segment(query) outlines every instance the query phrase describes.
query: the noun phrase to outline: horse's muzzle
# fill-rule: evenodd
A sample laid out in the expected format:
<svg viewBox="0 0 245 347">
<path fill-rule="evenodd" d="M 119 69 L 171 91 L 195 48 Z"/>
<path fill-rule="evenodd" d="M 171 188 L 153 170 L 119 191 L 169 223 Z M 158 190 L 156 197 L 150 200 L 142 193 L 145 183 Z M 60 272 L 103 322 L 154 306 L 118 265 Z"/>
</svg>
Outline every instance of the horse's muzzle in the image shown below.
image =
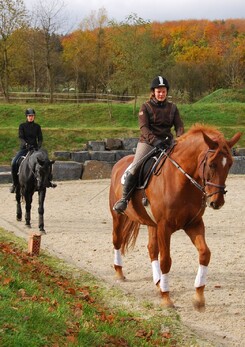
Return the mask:
<svg viewBox="0 0 245 347">
<path fill-rule="evenodd" d="M 216 194 L 212 194 L 208 196 L 206 196 L 206 200 L 207 206 L 213 208 L 211 209 L 217 210 L 221 208 L 224 204 L 225 203 L 224 196 L 223 194 L 216 195 L 217 193 Z"/>
<path fill-rule="evenodd" d="M 224 202 L 221 204 L 219 204 L 215 201 L 213 201 L 209 203 L 207 201 L 208 206 L 214 209 L 215 210 L 217 210 L 221 208 L 224 204 Z"/>
</svg>

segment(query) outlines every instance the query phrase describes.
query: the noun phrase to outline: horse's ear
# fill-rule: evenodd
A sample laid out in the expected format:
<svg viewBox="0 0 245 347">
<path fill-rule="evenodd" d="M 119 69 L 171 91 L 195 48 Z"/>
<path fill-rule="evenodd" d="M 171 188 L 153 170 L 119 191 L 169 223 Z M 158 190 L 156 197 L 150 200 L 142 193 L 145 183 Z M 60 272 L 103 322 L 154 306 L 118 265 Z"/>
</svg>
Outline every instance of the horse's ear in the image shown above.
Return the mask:
<svg viewBox="0 0 245 347">
<path fill-rule="evenodd" d="M 242 135 L 242 134 L 243 133 L 239 132 L 237 133 L 228 141 L 227 142 L 227 146 L 228 144 L 229 148 L 232 148 L 234 145 L 235 144 L 238 142 Z"/>
<path fill-rule="evenodd" d="M 210 138 L 210 137 L 203 132 L 202 132 L 204 139 L 204 140 L 210 149 L 216 149 L 218 147 L 218 143 Z"/>
</svg>

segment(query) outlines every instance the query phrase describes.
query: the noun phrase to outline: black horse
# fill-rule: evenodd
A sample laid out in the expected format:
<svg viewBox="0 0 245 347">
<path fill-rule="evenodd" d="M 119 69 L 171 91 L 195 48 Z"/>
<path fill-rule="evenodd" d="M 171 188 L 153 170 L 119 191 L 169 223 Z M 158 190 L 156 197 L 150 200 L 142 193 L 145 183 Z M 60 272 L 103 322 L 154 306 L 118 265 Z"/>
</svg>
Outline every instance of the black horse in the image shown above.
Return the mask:
<svg viewBox="0 0 245 347">
<path fill-rule="evenodd" d="M 25 217 L 26 225 L 31 227 L 31 207 L 33 196 L 36 190 L 38 192 L 39 204 L 38 210 L 39 218 L 39 229 L 41 232 L 45 232 L 44 225 L 44 202 L 46 194 L 46 188 L 50 187 L 50 181 L 52 177 L 52 165 L 54 161 L 49 160 L 48 156 L 47 151 L 43 149 L 38 149 L 40 150 L 29 151 L 20 163 L 18 175 L 18 183 L 16 188 L 17 213 L 16 217 L 18 221 L 22 220 L 21 198 L 25 199 L 25 206 L 26 212 Z"/>
</svg>

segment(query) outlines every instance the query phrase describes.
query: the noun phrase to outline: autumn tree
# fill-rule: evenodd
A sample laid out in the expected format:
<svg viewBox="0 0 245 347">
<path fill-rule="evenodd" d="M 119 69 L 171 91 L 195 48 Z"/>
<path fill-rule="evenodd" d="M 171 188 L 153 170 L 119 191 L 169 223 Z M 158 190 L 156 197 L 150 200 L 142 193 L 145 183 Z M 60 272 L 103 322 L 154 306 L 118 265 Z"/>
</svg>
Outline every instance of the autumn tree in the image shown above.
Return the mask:
<svg viewBox="0 0 245 347">
<path fill-rule="evenodd" d="M 35 29 L 40 31 L 41 37 L 40 45 L 39 49 L 39 53 L 42 57 L 45 64 L 48 90 L 50 94 L 50 102 L 53 103 L 53 95 L 55 87 L 55 76 L 57 76 L 58 69 L 57 68 L 61 54 L 61 48 L 60 41 L 58 35 L 62 27 L 65 23 L 65 17 L 63 13 L 64 8 L 64 4 L 62 0 L 54 0 L 50 1 L 47 0 L 37 3 L 34 13 L 34 17 Z"/>
<path fill-rule="evenodd" d="M 63 50 L 63 54 L 62 54 L 66 69 L 68 77 L 66 81 L 68 83 L 74 83 L 75 88 L 77 92 L 80 91 L 86 92 L 88 88 L 90 76 L 93 76 L 93 72 L 91 70 L 91 65 L 90 61 L 92 53 L 91 48 L 91 43 L 93 40 L 93 34 L 88 31 L 84 31 L 78 30 L 71 34 L 66 36 L 62 41 Z"/>
<path fill-rule="evenodd" d="M 25 25 L 27 16 L 26 11 L 23 0 L 0 0 L 0 51 L 1 57 L 0 59 L 1 63 L 0 74 L 0 81 L 1 85 L 6 101 L 10 100 L 9 99 L 9 84 L 10 62 L 9 51 L 11 46 L 15 44 L 11 37 L 14 31 L 21 27 Z"/>
<path fill-rule="evenodd" d="M 106 90 L 110 66 L 110 49 L 108 43 L 108 38 L 106 26 L 108 22 L 106 11 L 102 8 L 97 11 L 94 11 L 80 23 L 80 28 L 71 34 L 66 36 L 62 41 L 63 49 L 63 58 L 66 64 L 66 66 L 71 68 L 73 73 L 73 81 L 75 81 L 76 90 L 85 92 L 89 91 L 98 92 L 102 92 Z"/>
<path fill-rule="evenodd" d="M 111 32 L 112 48 L 114 54 L 113 61 L 113 66 L 114 72 L 110 81 L 112 89 L 123 94 L 131 92 L 135 99 L 134 110 L 135 114 L 137 98 L 140 92 L 146 88 L 149 84 L 154 75 L 158 72 L 158 65 L 160 54 L 160 47 L 153 38 L 152 36 L 150 23 L 146 22 L 143 19 L 134 14 L 126 18 L 125 22 L 116 23 L 112 23 L 113 29 L 115 29 Z"/>
</svg>

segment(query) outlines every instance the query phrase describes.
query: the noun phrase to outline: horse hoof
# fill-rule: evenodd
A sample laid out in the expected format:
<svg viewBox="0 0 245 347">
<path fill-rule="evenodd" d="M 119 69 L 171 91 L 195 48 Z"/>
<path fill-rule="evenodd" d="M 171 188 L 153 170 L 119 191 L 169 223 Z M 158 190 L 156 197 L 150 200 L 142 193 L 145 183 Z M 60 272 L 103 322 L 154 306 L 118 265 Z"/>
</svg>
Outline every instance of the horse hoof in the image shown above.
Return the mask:
<svg viewBox="0 0 245 347">
<path fill-rule="evenodd" d="M 29 228 L 31 228 L 31 224 L 29 223 L 24 224 Z"/>
<path fill-rule="evenodd" d="M 194 309 L 199 312 L 204 312 L 205 310 L 205 299 L 200 300 L 198 299 L 194 296 L 192 301 Z"/>
<path fill-rule="evenodd" d="M 161 292 L 162 300 L 162 306 L 165 308 L 175 308 L 173 301 L 171 300 L 168 292 Z"/>
<path fill-rule="evenodd" d="M 39 229 L 41 235 L 46 235 L 46 231 L 43 229 Z"/>
<path fill-rule="evenodd" d="M 175 306 L 172 300 L 163 300 L 162 302 L 162 306 L 165 308 L 175 308 Z"/>
<path fill-rule="evenodd" d="M 126 277 L 124 276 L 120 277 L 116 276 L 116 278 L 115 278 L 117 283 L 125 282 L 126 281 Z"/>
<path fill-rule="evenodd" d="M 22 221 L 22 217 L 18 217 L 17 215 L 16 220 L 18 221 Z"/>
</svg>

